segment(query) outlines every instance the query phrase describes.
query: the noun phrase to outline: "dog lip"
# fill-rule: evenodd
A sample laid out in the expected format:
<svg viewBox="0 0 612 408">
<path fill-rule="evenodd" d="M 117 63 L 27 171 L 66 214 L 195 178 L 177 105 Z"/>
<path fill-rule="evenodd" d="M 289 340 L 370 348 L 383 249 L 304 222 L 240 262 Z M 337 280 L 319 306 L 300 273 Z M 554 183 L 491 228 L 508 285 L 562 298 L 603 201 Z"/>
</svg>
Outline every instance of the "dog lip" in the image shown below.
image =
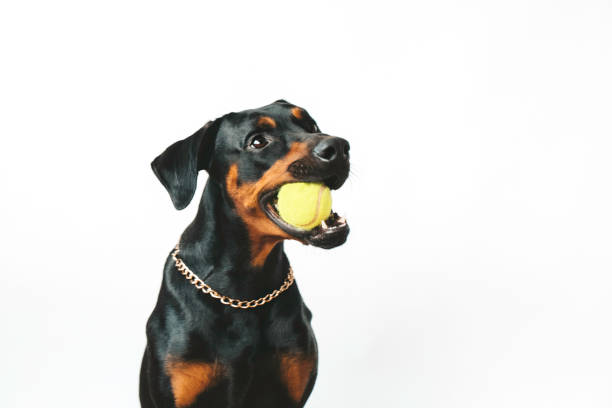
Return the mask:
<svg viewBox="0 0 612 408">
<path fill-rule="evenodd" d="M 311 235 L 306 238 L 307 243 L 314 246 L 326 249 L 334 248 L 341 245 L 345 243 L 347 238 L 350 231 L 349 224 L 345 222 L 342 226 L 336 227 L 332 231 L 323 230 L 316 234 Z M 320 229 L 318 227 L 314 229 Z"/>
<path fill-rule="evenodd" d="M 304 240 L 308 236 L 311 231 L 301 229 L 294 227 L 282 220 L 273 208 L 272 201 L 282 186 L 281 184 L 273 189 L 266 192 L 262 193 L 259 200 L 260 206 L 268 218 L 270 219 L 285 232 L 294 237 L 300 240 Z"/>
<path fill-rule="evenodd" d="M 332 175 L 322 180 L 323 184 L 324 184 L 332 190 L 336 190 L 340 188 L 344 183 L 346 179 L 346 177 L 343 178 L 337 175 Z"/>
</svg>

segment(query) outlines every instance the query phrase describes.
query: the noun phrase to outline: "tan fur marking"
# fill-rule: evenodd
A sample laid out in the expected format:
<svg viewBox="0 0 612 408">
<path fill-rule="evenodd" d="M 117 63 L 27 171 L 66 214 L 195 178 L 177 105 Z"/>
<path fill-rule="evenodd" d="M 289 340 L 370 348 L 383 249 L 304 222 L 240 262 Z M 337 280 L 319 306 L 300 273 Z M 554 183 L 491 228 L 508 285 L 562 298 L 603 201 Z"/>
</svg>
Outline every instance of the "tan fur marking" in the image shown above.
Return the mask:
<svg viewBox="0 0 612 408">
<path fill-rule="evenodd" d="M 310 357 L 300 353 L 296 353 L 294 354 L 285 354 L 280 357 L 280 370 L 281 378 L 286 386 L 290 397 L 296 402 L 300 402 L 301 401 L 315 365 L 315 361 L 313 357 Z"/>
<path fill-rule="evenodd" d="M 266 116 L 263 116 L 258 119 L 257 126 L 265 126 L 273 128 L 276 127 L 276 123 L 274 119 L 270 117 Z"/>
<path fill-rule="evenodd" d="M 303 114 L 303 110 L 301 108 L 297 107 L 293 107 L 291 110 L 292 115 L 296 118 L 298 119 L 302 119 Z"/>
<path fill-rule="evenodd" d="M 176 405 L 179 408 L 185 407 L 190 405 L 196 400 L 197 396 L 208 388 L 216 383 L 222 371 L 222 367 L 217 363 L 193 362 L 181 361 L 170 357 L 166 362 L 166 371 L 170 378 L 170 382 Z"/>
<path fill-rule="evenodd" d="M 296 142 L 291 145 L 289 152 L 275 163 L 255 182 L 238 185 L 238 167 L 236 163 L 231 166 L 226 177 L 226 188 L 236 207 L 237 212 L 244 222 L 248 231 L 251 247 L 251 263 L 255 266 L 262 266 L 269 253 L 277 243 L 284 239 L 292 238 L 273 222 L 268 218 L 259 205 L 259 197 L 262 192 L 268 191 L 285 182 L 292 181 L 293 177 L 287 170 L 290 164 L 306 155 L 308 151 L 307 144 Z"/>
</svg>

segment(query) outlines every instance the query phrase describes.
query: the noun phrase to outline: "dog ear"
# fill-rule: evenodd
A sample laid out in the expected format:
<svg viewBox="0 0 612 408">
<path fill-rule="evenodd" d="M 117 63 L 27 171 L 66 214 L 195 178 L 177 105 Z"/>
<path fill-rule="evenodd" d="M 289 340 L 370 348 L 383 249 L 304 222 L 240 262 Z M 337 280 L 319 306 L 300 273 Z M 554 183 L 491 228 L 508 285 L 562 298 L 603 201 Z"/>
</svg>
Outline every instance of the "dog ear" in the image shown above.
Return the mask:
<svg viewBox="0 0 612 408">
<path fill-rule="evenodd" d="M 219 120 L 209 122 L 191 136 L 173 144 L 151 162 L 151 166 L 156 176 L 167 190 L 176 209 L 181 211 L 191 202 L 196 189 L 198 171 L 203 169 L 208 170 L 212 160 L 216 135 Z"/>
</svg>

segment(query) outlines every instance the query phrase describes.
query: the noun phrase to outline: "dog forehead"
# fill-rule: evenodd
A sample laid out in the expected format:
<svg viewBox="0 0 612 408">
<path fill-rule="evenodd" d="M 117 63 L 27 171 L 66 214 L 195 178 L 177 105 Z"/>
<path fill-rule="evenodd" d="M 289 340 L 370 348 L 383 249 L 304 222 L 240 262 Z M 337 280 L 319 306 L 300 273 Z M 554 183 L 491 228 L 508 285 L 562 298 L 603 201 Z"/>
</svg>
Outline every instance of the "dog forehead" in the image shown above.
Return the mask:
<svg viewBox="0 0 612 408">
<path fill-rule="evenodd" d="M 238 147 L 243 145 L 246 137 L 259 129 L 263 131 L 274 131 L 288 137 L 293 132 L 304 132 L 305 128 L 300 123 L 295 116 L 296 109 L 303 113 L 303 110 L 292 105 L 286 104 L 273 103 L 259 108 L 230 113 L 222 117 L 217 136 L 217 142 L 219 147 Z"/>
<path fill-rule="evenodd" d="M 280 125 L 285 125 L 292 124 L 293 113 L 295 108 L 304 111 L 302 109 L 286 103 L 274 103 L 258 108 L 245 110 L 240 112 L 233 112 L 227 116 L 228 122 L 229 122 L 237 126 L 244 125 L 252 125 L 262 124 L 262 119 L 269 119 L 270 126 L 274 126 L 271 122 L 275 122 Z M 266 124 L 264 120 L 263 124 Z"/>
</svg>

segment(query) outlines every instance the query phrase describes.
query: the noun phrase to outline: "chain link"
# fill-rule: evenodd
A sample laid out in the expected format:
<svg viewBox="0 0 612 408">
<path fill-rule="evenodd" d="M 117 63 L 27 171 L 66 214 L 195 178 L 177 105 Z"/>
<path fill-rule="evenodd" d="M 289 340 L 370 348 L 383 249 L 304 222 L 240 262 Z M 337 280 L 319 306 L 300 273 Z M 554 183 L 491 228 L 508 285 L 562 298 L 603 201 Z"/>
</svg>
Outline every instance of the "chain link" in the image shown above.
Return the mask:
<svg viewBox="0 0 612 408">
<path fill-rule="evenodd" d="M 179 244 L 177 244 L 171 255 L 175 263 L 177 270 L 193 285 L 204 293 L 218 300 L 223 304 L 235 308 L 247 309 L 261 306 L 273 300 L 290 287 L 294 282 L 294 277 L 292 268 L 290 266 L 287 276 L 279 289 L 273 291 L 258 299 L 250 300 L 243 300 L 235 299 L 222 295 L 213 289 L 203 281 L 194 273 L 186 265 L 178 256 L 179 252 Z"/>
</svg>

